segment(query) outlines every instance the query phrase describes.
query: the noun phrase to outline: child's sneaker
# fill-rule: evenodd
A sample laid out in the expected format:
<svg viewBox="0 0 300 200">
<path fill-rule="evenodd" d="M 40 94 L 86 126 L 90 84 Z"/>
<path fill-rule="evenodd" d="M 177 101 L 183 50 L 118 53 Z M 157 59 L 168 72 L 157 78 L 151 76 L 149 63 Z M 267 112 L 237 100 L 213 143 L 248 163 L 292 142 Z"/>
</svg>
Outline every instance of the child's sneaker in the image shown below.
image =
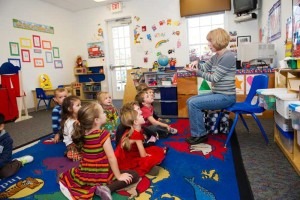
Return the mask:
<svg viewBox="0 0 300 200">
<path fill-rule="evenodd" d="M 19 161 L 23 164 L 22 165 L 28 164 L 26 163 L 31 163 L 34 159 L 32 156 L 28 155 L 24 156 L 14 159 Z"/>
<path fill-rule="evenodd" d="M 175 133 L 176 135 L 178 131 L 176 131 L 178 130 L 174 128 L 170 128 L 170 133 L 174 135 Z"/>
<path fill-rule="evenodd" d="M 101 197 L 101 200 L 112 200 L 111 192 L 109 188 L 106 186 L 97 186 L 96 189 L 95 194 Z"/>
</svg>

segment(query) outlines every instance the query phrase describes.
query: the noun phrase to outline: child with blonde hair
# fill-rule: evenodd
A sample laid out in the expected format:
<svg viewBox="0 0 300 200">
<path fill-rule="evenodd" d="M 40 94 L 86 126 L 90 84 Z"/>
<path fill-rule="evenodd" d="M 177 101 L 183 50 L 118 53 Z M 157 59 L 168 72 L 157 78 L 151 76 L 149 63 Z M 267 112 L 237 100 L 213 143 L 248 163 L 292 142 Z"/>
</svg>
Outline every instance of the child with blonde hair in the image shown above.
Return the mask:
<svg viewBox="0 0 300 200">
<path fill-rule="evenodd" d="M 138 111 L 134 110 L 127 110 L 121 113 L 121 121 L 125 126 L 130 127 L 123 135 L 120 142 L 117 146 L 115 152 L 118 162 L 120 169 L 125 170 L 135 170 L 141 177 L 150 172 L 152 176 L 153 175 L 157 175 L 158 169 L 152 170 L 154 168 L 164 160 L 166 151 L 165 149 L 157 146 L 152 146 L 145 148 L 143 147 L 144 136 L 142 133 L 142 126 L 145 122 L 143 116 Z"/>
<path fill-rule="evenodd" d="M 76 122 L 77 118 L 77 113 L 81 106 L 81 102 L 79 97 L 75 96 L 70 96 L 65 98 L 62 104 L 62 114 L 61 127 L 63 134 L 63 141 L 65 144 L 67 148 L 66 155 L 69 159 L 74 161 L 78 161 L 82 158 L 78 151 L 74 143 L 73 144 L 72 136 L 74 132 L 74 122 Z"/>
<path fill-rule="evenodd" d="M 154 132 L 146 127 L 142 127 L 144 136 L 145 136 L 144 147 L 146 147 L 154 145 L 156 141 L 157 140 L 159 139 L 158 134 L 155 132 Z M 142 114 L 142 112 L 138 103 L 139 102 L 134 101 L 132 102 L 131 102 L 124 104 L 120 110 L 120 113 L 121 117 L 123 112 L 135 110 L 136 111 L 140 114 Z M 126 131 L 127 130 L 131 128 L 125 125 L 121 122 L 118 127 L 116 133 L 116 146 L 118 145 L 123 135 Z"/>
<path fill-rule="evenodd" d="M 157 120 L 153 117 L 154 109 L 153 105 L 152 104 L 154 100 L 153 96 L 149 94 L 145 91 L 141 91 L 136 95 L 135 100 L 139 103 L 142 113 L 143 116 L 145 120 L 145 124 L 143 126 L 147 127 L 154 132 L 156 132 L 158 133 L 160 138 L 164 138 L 168 137 L 169 134 L 177 134 L 177 130 L 169 125 L 158 120 Z"/>
<path fill-rule="evenodd" d="M 102 125 L 102 128 L 109 131 L 111 135 L 112 139 L 114 139 L 115 134 L 117 127 L 119 124 L 119 116 L 117 108 L 113 105 L 111 95 L 107 92 L 99 92 L 97 95 L 97 100 L 98 102 L 102 107 L 107 117 L 106 122 L 106 123 Z"/>
<path fill-rule="evenodd" d="M 111 142 L 109 132 L 105 130 L 100 130 L 99 127 L 106 122 L 106 116 L 101 106 L 97 103 L 87 103 L 80 108 L 77 115 L 77 121 L 74 126 L 74 132 L 72 136 L 73 141 L 81 154 L 82 158 L 78 167 L 75 167 L 63 173 L 59 177 L 59 183 L 62 193 L 69 199 L 92 199 L 95 194 L 101 197 L 102 200 L 112 200 L 111 193 L 115 191 L 126 187 L 131 184 L 136 183 L 139 179 L 138 175 L 134 170 L 120 171 L 118 165 Z"/>
</svg>

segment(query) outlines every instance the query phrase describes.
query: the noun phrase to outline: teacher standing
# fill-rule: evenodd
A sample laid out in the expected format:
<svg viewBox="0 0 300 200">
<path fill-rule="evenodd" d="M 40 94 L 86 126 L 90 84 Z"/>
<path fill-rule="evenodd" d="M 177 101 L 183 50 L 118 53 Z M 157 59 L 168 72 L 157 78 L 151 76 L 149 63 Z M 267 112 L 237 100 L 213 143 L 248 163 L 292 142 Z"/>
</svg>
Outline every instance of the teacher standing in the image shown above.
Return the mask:
<svg viewBox="0 0 300 200">
<path fill-rule="evenodd" d="M 207 34 L 208 46 L 213 53 L 215 53 L 208 61 L 202 64 L 197 61 L 192 62 L 185 70 L 190 71 L 195 71 L 197 76 L 202 78 L 212 83 L 211 92 L 190 97 L 187 101 L 188 110 L 191 133 L 191 137 L 186 138 L 186 142 L 192 145 L 206 142 L 208 138 L 204 122 L 202 110 L 219 110 L 233 105 L 236 101 L 235 72 L 236 74 L 236 59 L 234 53 L 226 49 L 230 40 L 229 34 L 223 28 L 219 28 L 212 30 Z"/>
</svg>

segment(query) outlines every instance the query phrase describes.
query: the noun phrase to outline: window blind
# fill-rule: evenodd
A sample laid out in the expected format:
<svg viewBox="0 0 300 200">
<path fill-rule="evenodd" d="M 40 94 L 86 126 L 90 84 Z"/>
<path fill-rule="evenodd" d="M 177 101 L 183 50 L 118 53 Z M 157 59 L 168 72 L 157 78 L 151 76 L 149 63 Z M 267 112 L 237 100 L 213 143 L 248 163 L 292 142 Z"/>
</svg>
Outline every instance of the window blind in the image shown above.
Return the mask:
<svg viewBox="0 0 300 200">
<path fill-rule="evenodd" d="M 231 10 L 231 0 L 180 0 L 180 11 L 181 17 L 196 15 L 210 13 L 223 11 L 227 10 Z"/>
</svg>

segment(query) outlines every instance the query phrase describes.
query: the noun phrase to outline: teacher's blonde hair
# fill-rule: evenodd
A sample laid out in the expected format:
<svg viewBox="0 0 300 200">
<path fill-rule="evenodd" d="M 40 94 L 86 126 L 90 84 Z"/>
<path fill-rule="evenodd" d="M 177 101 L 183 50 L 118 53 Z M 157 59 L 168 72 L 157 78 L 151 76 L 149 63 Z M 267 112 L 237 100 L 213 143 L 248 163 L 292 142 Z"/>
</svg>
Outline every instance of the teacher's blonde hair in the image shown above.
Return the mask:
<svg viewBox="0 0 300 200">
<path fill-rule="evenodd" d="M 216 28 L 218 29 L 211 30 L 207 35 L 206 39 L 210 42 L 211 42 L 212 46 L 218 51 L 223 49 L 227 47 L 230 41 L 230 36 L 225 30 L 221 28 Z"/>
</svg>

